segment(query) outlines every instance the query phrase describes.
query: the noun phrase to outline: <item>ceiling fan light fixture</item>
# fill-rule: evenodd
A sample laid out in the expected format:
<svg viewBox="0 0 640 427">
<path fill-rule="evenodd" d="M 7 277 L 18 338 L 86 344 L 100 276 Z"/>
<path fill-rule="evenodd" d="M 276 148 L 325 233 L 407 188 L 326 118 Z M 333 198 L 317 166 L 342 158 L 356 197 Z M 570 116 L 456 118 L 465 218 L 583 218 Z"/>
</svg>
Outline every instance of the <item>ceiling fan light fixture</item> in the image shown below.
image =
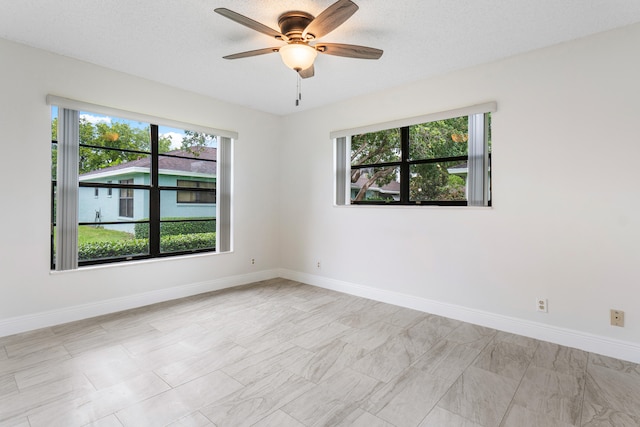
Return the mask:
<svg viewBox="0 0 640 427">
<path fill-rule="evenodd" d="M 318 53 L 351 58 L 370 59 L 379 59 L 383 53 L 382 50 L 364 46 L 336 43 L 322 43 L 311 46 L 309 42 L 316 41 L 336 29 L 346 21 L 358 10 L 358 6 L 351 0 L 338 0 L 315 17 L 311 14 L 303 11 L 293 10 L 282 13 L 278 19 L 279 31 L 238 13 L 225 8 L 216 8 L 215 12 L 237 23 L 281 41 L 288 44 L 278 47 L 271 47 L 259 49 L 223 56 L 224 59 L 238 59 L 279 52 L 284 63 L 289 68 L 295 70 L 301 79 L 307 79 L 315 75 L 314 61 Z"/>
<path fill-rule="evenodd" d="M 315 48 L 303 43 L 293 43 L 280 47 L 279 52 L 283 61 L 286 66 L 296 71 L 305 70 L 312 66 L 318 53 Z"/>
</svg>

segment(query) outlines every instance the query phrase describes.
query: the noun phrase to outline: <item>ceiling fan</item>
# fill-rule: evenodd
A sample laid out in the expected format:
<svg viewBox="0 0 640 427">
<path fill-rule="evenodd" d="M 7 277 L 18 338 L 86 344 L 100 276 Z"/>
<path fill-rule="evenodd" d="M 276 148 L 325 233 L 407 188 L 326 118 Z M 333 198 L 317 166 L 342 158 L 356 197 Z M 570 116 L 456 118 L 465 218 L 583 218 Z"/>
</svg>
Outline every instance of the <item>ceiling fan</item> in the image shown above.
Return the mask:
<svg viewBox="0 0 640 427">
<path fill-rule="evenodd" d="M 238 23 L 287 43 L 285 46 L 265 48 L 224 56 L 223 59 L 237 59 L 272 53 L 279 52 L 285 65 L 294 70 L 303 78 L 315 76 L 314 61 L 318 53 L 347 57 L 365 59 L 378 59 L 383 54 L 383 50 L 363 46 L 335 43 L 320 43 L 310 44 L 334 30 L 346 21 L 358 10 L 358 6 L 350 0 L 339 0 L 315 17 L 307 12 L 299 11 L 291 11 L 283 13 L 278 19 L 279 31 L 273 29 L 250 18 L 225 8 L 216 8 L 215 12 Z"/>
</svg>

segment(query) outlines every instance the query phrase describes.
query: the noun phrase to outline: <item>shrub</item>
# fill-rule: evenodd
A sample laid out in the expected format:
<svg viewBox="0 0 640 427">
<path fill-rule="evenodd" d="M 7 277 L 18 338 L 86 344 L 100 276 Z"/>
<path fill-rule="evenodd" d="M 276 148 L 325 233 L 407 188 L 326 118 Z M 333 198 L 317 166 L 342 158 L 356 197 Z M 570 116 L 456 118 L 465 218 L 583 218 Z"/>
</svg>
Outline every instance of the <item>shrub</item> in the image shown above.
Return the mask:
<svg viewBox="0 0 640 427">
<path fill-rule="evenodd" d="M 78 250 L 79 260 L 82 261 L 109 258 L 113 258 L 144 254 L 148 254 L 148 239 L 140 238 L 135 239 L 105 242 L 98 242 L 86 243 L 79 245 Z M 212 233 L 198 233 L 183 235 L 177 235 L 162 236 L 160 242 L 161 252 L 173 252 L 186 251 L 209 248 L 214 248 L 216 241 L 216 235 L 213 231 Z"/>
<path fill-rule="evenodd" d="M 81 261 L 108 258 L 144 254 L 148 253 L 148 239 L 131 239 L 129 240 L 125 240 L 101 242 L 90 242 L 78 245 L 78 254 L 80 262 Z"/>
<path fill-rule="evenodd" d="M 164 222 L 160 224 L 161 236 L 180 235 L 185 235 L 201 233 L 215 233 L 216 229 L 216 220 L 198 221 L 187 221 L 196 219 L 198 218 L 167 218 L 171 220 L 184 220 L 189 222 Z M 136 223 L 134 229 L 135 238 L 146 239 L 149 237 L 149 226 L 145 223 Z"/>
<path fill-rule="evenodd" d="M 188 251 L 189 250 L 202 249 L 214 247 L 216 238 L 215 232 L 211 233 L 198 233 L 183 235 L 170 235 L 161 237 L 160 247 L 162 252 Z"/>
</svg>

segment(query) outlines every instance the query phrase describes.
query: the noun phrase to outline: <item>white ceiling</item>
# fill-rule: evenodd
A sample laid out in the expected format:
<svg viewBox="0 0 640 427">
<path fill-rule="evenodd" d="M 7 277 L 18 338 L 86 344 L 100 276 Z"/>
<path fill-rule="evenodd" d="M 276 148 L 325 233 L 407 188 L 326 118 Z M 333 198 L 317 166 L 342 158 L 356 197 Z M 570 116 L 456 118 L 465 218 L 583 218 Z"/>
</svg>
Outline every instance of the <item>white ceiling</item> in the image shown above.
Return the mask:
<svg viewBox="0 0 640 427">
<path fill-rule="evenodd" d="M 214 13 L 214 8 L 226 7 L 276 29 L 278 16 L 288 10 L 304 10 L 316 16 L 335 0 L 0 0 L 0 37 L 245 106 L 281 115 L 309 109 L 344 99 L 505 57 L 634 23 L 640 22 L 640 0 L 354 0 L 361 8 L 345 23 L 320 41 L 363 45 L 384 49 L 384 55 L 377 61 L 319 55 L 316 61 L 316 76 L 302 81 L 303 98 L 300 107 L 295 107 L 296 73 L 284 66 L 277 53 L 232 61 L 221 59 L 224 55 L 283 44 Z"/>
</svg>

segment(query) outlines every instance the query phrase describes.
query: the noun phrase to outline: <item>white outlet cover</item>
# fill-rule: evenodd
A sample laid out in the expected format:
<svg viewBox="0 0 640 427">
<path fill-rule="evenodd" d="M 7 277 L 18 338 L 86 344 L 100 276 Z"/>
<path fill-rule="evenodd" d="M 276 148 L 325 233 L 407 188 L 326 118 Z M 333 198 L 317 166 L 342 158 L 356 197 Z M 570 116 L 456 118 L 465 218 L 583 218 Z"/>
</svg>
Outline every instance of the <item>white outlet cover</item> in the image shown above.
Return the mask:
<svg viewBox="0 0 640 427">
<path fill-rule="evenodd" d="M 543 298 L 538 298 L 536 299 L 536 303 L 537 311 L 540 312 L 544 312 L 544 313 L 548 312 L 548 303 L 547 299 Z"/>
</svg>

